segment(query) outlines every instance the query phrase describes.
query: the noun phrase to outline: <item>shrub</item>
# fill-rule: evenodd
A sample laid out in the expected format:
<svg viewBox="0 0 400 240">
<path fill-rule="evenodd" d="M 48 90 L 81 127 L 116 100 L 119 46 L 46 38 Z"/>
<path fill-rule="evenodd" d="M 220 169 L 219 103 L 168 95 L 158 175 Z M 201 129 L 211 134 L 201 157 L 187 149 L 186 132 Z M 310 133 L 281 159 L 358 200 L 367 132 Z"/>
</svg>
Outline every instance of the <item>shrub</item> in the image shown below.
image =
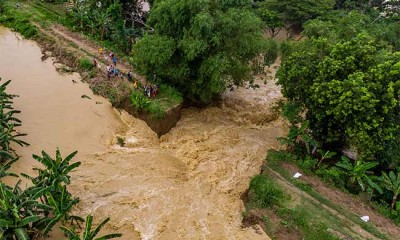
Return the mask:
<svg viewBox="0 0 400 240">
<path fill-rule="evenodd" d="M 133 108 L 137 110 L 143 110 L 149 105 L 149 101 L 146 97 L 141 91 L 132 91 L 130 97 L 131 103 Z"/>
<path fill-rule="evenodd" d="M 297 165 L 306 173 L 311 173 L 312 171 L 315 167 L 317 163 L 317 160 L 313 158 L 312 157 L 307 155 L 303 160 L 298 161 Z"/>
<path fill-rule="evenodd" d="M 283 190 L 272 181 L 268 176 L 264 175 L 258 175 L 253 177 L 250 183 L 248 197 L 249 195 L 249 203 L 250 207 L 265 208 L 271 207 L 274 205 L 280 205 L 282 201 L 286 200 L 286 196 Z"/>
<path fill-rule="evenodd" d="M 89 60 L 84 58 L 80 58 L 82 59 L 79 59 L 79 68 L 83 70 L 87 70 L 87 71 L 92 69 L 93 67 L 93 63 Z"/>
<path fill-rule="evenodd" d="M 148 106 L 148 110 L 153 118 L 158 119 L 160 119 L 164 117 L 166 112 L 165 111 L 160 104 L 156 101 L 151 101 L 149 105 Z"/>
</svg>

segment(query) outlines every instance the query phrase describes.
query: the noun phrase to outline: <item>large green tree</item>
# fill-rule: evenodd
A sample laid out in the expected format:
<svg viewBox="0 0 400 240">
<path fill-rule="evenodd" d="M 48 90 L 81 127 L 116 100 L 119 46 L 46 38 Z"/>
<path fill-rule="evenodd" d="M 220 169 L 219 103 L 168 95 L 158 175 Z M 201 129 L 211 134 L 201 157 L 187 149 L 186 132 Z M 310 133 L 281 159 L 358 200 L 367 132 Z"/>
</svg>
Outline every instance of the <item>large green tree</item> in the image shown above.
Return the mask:
<svg viewBox="0 0 400 240">
<path fill-rule="evenodd" d="M 290 100 L 303 106 L 313 134 L 318 140 L 325 143 L 334 142 L 356 147 L 361 157 L 370 158 L 384 149 L 384 142 L 390 145 L 395 143 L 399 135 L 400 106 L 399 102 L 400 80 L 400 53 L 393 53 L 370 36 L 364 33 L 351 40 L 332 43 L 323 38 L 308 40 L 301 49 L 285 59 L 278 73 L 279 82 L 283 87 L 283 94 Z"/>
<path fill-rule="evenodd" d="M 263 46 L 262 27 L 262 21 L 250 11 L 251 0 L 228 0 L 224 1 L 212 0 L 161 0 L 156 1 L 151 11 L 148 23 L 154 28 L 154 33 L 145 35 L 133 48 L 132 59 L 135 66 L 144 74 L 151 78 L 156 73 L 157 78 L 179 89 L 191 101 L 199 103 L 209 103 L 215 95 L 222 93 L 229 84 L 241 85 L 246 80 L 250 80 L 251 76 L 249 60 L 253 58 L 261 51 Z"/>
<path fill-rule="evenodd" d="M 265 8 L 274 13 L 278 13 L 285 25 L 295 32 L 299 32 L 302 28 L 302 26 L 306 21 L 326 14 L 334 8 L 335 2 L 334 0 L 276 0 L 265 0 L 260 6 L 261 8 Z"/>
</svg>

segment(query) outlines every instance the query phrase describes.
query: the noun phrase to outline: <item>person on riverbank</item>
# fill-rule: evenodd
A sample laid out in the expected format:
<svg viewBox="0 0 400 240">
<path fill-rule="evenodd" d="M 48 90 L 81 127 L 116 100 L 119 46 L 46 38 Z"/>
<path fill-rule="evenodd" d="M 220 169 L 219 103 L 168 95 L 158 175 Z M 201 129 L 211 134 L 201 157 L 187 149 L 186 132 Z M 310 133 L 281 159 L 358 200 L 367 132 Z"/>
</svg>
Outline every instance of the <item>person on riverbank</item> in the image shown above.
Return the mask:
<svg viewBox="0 0 400 240">
<path fill-rule="evenodd" d="M 111 61 L 112 61 L 115 55 L 114 52 L 111 51 L 109 55 Z"/>
<path fill-rule="evenodd" d="M 136 81 L 135 79 L 134 84 L 135 85 L 133 85 L 135 89 L 138 89 L 137 79 Z"/>
<path fill-rule="evenodd" d="M 128 81 L 130 81 L 131 82 L 133 78 L 132 77 L 132 72 L 130 69 L 127 75 L 128 79 Z"/>
<path fill-rule="evenodd" d="M 116 56 L 115 57 L 114 55 L 112 60 L 115 67 L 116 66 L 117 60 Z"/>
<path fill-rule="evenodd" d="M 103 48 L 99 48 L 99 53 L 101 56 L 103 52 Z"/>
<path fill-rule="evenodd" d="M 156 84 L 154 84 L 152 90 L 152 96 L 155 97 L 158 91 L 158 85 Z"/>
<path fill-rule="evenodd" d="M 113 70 L 114 70 L 114 76 L 118 76 L 118 70 L 115 66 Z"/>
<path fill-rule="evenodd" d="M 96 69 L 97 65 L 97 61 L 96 58 L 93 58 L 93 65 Z"/>
</svg>

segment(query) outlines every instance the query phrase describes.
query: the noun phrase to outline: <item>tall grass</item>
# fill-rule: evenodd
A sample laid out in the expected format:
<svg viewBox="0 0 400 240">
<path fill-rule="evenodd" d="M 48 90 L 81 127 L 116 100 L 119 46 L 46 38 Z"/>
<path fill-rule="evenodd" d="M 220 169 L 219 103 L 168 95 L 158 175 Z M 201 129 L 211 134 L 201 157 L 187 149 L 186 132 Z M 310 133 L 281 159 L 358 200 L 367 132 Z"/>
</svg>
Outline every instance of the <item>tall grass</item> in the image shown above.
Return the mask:
<svg viewBox="0 0 400 240">
<path fill-rule="evenodd" d="M 13 6 L 13 2 L 4 1 L 0 1 L 0 24 L 12 29 L 13 30 L 18 32 L 23 36 L 26 38 L 33 38 L 38 35 L 38 31 L 36 27 L 30 22 L 29 15 L 25 14 L 21 11 L 14 5 Z"/>
<path fill-rule="evenodd" d="M 93 63 L 89 60 L 85 58 L 81 58 L 80 60 L 79 58 L 79 68 L 83 70 L 87 70 L 86 71 L 90 70 L 94 67 Z"/>
<path fill-rule="evenodd" d="M 251 179 L 250 184 L 248 196 L 249 198 L 249 206 L 250 208 L 254 207 L 259 208 L 267 208 L 271 207 L 275 205 L 281 205 L 287 197 L 283 190 L 272 180 L 268 176 L 264 175 L 257 175 Z"/>
</svg>

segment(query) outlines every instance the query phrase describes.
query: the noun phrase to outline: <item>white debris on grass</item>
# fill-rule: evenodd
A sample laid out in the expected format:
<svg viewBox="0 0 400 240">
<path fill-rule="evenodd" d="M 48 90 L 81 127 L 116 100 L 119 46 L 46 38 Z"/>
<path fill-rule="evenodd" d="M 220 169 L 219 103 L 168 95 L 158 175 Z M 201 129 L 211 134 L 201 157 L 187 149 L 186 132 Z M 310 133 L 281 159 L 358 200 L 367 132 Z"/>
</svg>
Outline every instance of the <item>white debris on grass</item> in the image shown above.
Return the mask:
<svg viewBox="0 0 400 240">
<path fill-rule="evenodd" d="M 369 221 L 369 216 L 364 216 L 360 217 L 362 221 L 367 222 Z"/>
<path fill-rule="evenodd" d="M 296 179 L 300 177 L 301 175 L 302 177 L 302 174 L 298 172 L 296 172 L 293 176 L 293 178 L 297 178 Z"/>
</svg>

